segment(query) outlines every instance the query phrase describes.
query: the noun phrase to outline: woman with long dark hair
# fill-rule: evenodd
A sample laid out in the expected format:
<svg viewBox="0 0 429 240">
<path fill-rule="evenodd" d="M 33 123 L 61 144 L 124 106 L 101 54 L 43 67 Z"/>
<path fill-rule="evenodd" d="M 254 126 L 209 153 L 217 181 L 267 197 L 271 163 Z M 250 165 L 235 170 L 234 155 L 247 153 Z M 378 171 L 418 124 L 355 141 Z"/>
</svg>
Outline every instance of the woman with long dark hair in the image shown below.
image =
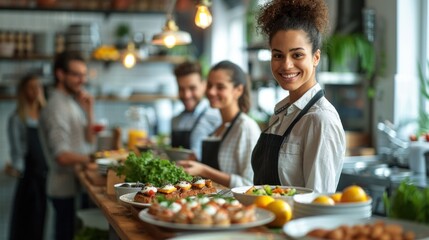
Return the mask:
<svg viewBox="0 0 429 240">
<path fill-rule="evenodd" d="M 250 162 L 252 150 L 257 140 L 260 133 L 260 129 L 256 122 L 247 115 L 250 108 L 250 89 L 248 76 L 244 72 L 239 66 L 229 61 L 222 61 L 213 66 L 209 73 L 207 83 L 206 95 L 210 103 L 211 107 L 219 109 L 222 117 L 222 123 L 208 138 L 203 141 L 202 156 L 202 161 L 200 162 L 189 160 L 177 162 L 179 165 L 183 166 L 188 173 L 195 176 L 199 176 L 210 179 L 225 186 L 232 187 L 247 185 L 252 185 L 253 173 Z"/>
</svg>

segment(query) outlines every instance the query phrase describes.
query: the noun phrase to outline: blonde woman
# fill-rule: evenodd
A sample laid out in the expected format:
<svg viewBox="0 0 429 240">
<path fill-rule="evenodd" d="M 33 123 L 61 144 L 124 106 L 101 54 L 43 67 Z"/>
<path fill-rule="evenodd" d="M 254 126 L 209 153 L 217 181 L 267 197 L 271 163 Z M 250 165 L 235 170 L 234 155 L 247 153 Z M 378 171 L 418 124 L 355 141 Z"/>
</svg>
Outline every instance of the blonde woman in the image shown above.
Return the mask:
<svg viewBox="0 0 429 240">
<path fill-rule="evenodd" d="M 17 89 L 17 104 L 16 109 L 9 118 L 7 131 L 10 148 L 10 153 L 13 169 L 18 173 L 19 179 L 16 190 L 14 203 L 10 227 L 10 239 L 43 239 L 46 204 L 46 182 L 47 166 L 40 142 L 38 128 L 38 121 L 41 110 L 45 103 L 42 84 L 37 75 L 27 75 L 20 80 Z"/>
</svg>

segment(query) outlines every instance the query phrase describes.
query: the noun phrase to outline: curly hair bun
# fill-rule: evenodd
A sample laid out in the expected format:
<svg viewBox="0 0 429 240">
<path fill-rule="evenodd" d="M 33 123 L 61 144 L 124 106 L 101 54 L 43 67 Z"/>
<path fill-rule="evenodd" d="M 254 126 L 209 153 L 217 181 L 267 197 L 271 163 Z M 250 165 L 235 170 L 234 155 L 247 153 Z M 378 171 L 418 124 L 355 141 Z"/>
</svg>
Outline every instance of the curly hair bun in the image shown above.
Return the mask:
<svg viewBox="0 0 429 240">
<path fill-rule="evenodd" d="M 274 0 L 272 1 L 268 1 L 261 9 L 258 16 L 257 21 L 260 30 L 266 35 L 270 36 L 275 32 L 279 30 L 279 23 L 283 23 L 294 22 L 292 26 L 296 26 L 296 22 L 300 22 L 302 24 L 310 24 L 317 29 L 318 32 L 323 34 L 327 31 L 329 13 L 328 12 L 328 8 L 324 0 Z"/>
</svg>

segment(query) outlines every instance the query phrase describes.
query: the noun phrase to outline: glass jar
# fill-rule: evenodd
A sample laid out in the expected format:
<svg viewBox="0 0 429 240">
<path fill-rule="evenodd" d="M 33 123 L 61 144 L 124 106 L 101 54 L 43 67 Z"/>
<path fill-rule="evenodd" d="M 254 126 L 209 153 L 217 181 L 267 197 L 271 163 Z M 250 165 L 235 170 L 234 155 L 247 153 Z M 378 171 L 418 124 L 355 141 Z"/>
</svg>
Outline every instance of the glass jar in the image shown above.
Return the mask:
<svg viewBox="0 0 429 240">
<path fill-rule="evenodd" d="M 148 136 L 148 120 L 145 108 L 138 106 L 131 106 L 125 113 L 128 123 L 128 147 L 130 150 L 140 146 L 143 146 L 147 140 Z"/>
</svg>

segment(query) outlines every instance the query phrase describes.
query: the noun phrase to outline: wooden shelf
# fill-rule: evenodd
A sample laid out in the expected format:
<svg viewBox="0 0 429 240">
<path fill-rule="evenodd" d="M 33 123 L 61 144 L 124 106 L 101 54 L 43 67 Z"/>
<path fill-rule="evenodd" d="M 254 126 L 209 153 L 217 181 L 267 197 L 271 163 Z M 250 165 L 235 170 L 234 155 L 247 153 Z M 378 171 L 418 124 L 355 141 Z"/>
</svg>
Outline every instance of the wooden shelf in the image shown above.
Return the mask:
<svg viewBox="0 0 429 240">
<path fill-rule="evenodd" d="M 41 8 L 43 7 L 9 6 L 0 6 L 0 11 L 30 11 L 35 12 L 33 11 L 50 12 L 65 12 L 88 13 L 95 13 L 107 15 L 114 14 L 165 14 L 165 10 L 161 9 L 157 9 L 137 10 L 129 9 L 121 10 L 109 8 L 100 8 L 88 9 L 72 7 L 53 7 L 47 8 L 49 7 Z"/>
<path fill-rule="evenodd" d="M 159 95 L 149 94 L 134 94 L 127 98 L 122 98 L 114 96 L 100 96 L 96 97 L 96 100 L 101 101 L 115 101 L 134 102 L 151 102 L 156 100 L 165 99 L 176 100 L 179 98 L 176 96 Z"/>
<path fill-rule="evenodd" d="M 180 56 L 149 56 L 149 57 L 138 61 L 137 63 L 143 64 L 146 63 L 150 63 L 165 62 L 173 64 L 178 64 L 184 62 L 186 59 L 186 57 Z M 0 61 L 51 61 L 53 58 L 53 56 L 49 56 L 33 55 L 35 56 L 21 57 L 1 57 L 0 55 Z M 108 61 L 105 60 L 91 59 L 87 61 L 90 62 L 98 62 L 103 63 L 107 65 L 114 63 L 121 63 L 120 60 L 112 61 L 108 60 Z"/>
</svg>

